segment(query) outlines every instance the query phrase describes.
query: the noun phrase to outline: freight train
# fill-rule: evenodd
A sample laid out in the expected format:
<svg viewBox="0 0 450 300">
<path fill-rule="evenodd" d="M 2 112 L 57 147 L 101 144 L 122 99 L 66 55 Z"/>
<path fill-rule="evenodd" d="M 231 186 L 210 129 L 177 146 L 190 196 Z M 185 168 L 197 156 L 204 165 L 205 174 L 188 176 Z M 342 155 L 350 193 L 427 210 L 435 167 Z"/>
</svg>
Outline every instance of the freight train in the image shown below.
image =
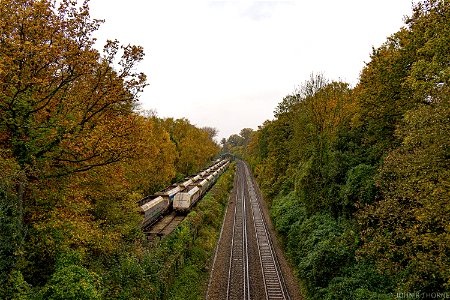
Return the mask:
<svg viewBox="0 0 450 300">
<path fill-rule="evenodd" d="M 189 211 L 195 204 L 209 189 L 216 181 L 221 174 L 225 171 L 229 164 L 229 160 L 225 159 L 218 160 L 212 165 L 194 176 L 187 178 L 182 182 L 171 185 L 161 191 L 140 200 L 136 203 L 140 206 L 141 212 L 144 216 L 142 227 L 147 227 L 153 224 L 164 214 L 173 209 L 178 212 L 185 213 Z"/>
</svg>

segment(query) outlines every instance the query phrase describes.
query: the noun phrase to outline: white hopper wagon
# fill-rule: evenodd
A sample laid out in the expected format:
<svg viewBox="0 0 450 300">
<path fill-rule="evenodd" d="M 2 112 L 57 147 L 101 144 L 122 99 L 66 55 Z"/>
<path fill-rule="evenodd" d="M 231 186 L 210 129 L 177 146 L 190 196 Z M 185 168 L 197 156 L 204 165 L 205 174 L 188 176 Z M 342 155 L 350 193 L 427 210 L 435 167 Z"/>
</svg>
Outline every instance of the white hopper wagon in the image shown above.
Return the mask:
<svg viewBox="0 0 450 300">
<path fill-rule="evenodd" d="M 190 185 L 175 195 L 173 202 L 173 208 L 177 211 L 184 212 L 189 211 L 189 210 L 197 201 L 200 198 L 201 194 L 201 190 L 198 186 L 194 185 Z"/>
<path fill-rule="evenodd" d="M 212 185 L 214 184 L 214 176 L 212 172 L 211 175 L 210 173 L 206 179 L 208 182 L 208 188 Z"/>
<path fill-rule="evenodd" d="M 182 189 L 179 185 L 175 184 L 173 185 L 172 185 L 159 192 L 155 193 L 155 195 L 166 197 L 168 197 L 170 202 L 171 201 L 172 201 L 175 195 Z"/>
<path fill-rule="evenodd" d="M 145 227 L 154 223 L 169 207 L 170 203 L 168 197 L 159 196 L 153 195 L 155 196 L 150 196 L 145 198 L 141 200 L 142 205 L 140 205 L 141 211 L 144 215 L 144 219 L 141 226 Z"/>
<path fill-rule="evenodd" d="M 200 188 L 202 197 L 205 194 L 208 189 L 208 182 L 206 178 L 200 178 L 200 179 L 193 183 L 193 185 L 195 185 Z"/>
</svg>

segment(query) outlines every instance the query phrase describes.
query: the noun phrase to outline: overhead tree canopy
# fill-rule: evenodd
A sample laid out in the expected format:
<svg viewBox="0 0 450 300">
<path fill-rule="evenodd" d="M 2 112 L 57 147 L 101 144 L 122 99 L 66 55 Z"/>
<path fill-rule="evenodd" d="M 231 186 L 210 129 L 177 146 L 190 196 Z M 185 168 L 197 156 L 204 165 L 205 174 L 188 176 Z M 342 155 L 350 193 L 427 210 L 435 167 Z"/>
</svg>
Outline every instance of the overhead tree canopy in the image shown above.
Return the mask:
<svg viewBox="0 0 450 300">
<path fill-rule="evenodd" d="M 129 155 L 130 149 L 124 142 L 133 124 L 132 108 L 137 99 L 137 95 L 145 86 L 145 74 L 134 72 L 134 67 L 143 57 L 143 48 L 136 46 L 122 46 L 116 41 L 108 41 L 102 55 L 93 48 L 94 40 L 91 34 L 99 27 L 100 21 L 90 19 L 87 3 L 78 7 L 70 1 L 62 1 L 59 7 L 51 1 L 15 0 L 1 6 L 0 75 L 0 138 L 0 142 L 3 146 L 11 149 L 21 165 L 27 166 L 28 176 L 51 176 L 86 170 L 96 166 L 115 162 Z M 113 66 L 114 60 L 119 60 L 118 69 Z"/>
</svg>

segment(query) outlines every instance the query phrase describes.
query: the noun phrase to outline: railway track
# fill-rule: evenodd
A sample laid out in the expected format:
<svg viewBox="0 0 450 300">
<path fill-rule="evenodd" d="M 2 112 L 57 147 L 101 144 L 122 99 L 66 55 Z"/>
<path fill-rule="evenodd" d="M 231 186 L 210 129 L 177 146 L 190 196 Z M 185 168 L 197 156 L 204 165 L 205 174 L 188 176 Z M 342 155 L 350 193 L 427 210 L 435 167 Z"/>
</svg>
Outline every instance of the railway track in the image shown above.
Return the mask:
<svg viewBox="0 0 450 300">
<path fill-rule="evenodd" d="M 261 268 L 263 275 L 263 280 L 267 299 L 290 299 L 277 258 L 276 254 L 274 250 L 262 211 L 260 201 L 259 201 L 250 176 L 249 171 L 247 166 L 245 166 L 245 170 L 248 189 L 252 211 L 253 222 L 256 235 L 256 239 L 261 263 Z"/>
<path fill-rule="evenodd" d="M 211 300 L 222 299 L 230 300 L 269 299 L 282 299 L 291 300 L 283 276 L 264 216 L 260 202 L 261 201 L 256 191 L 247 165 L 239 160 L 235 181 L 235 186 L 224 224 L 225 229 L 219 242 L 214 263 L 207 295 L 207 299 Z"/>
<path fill-rule="evenodd" d="M 158 237 L 160 238 L 169 234 L 184 220 L 185 216 L 183 215 L 177 215 L 175 211 L 165 216 L 160 220 L 144 231 L 144 232 L 147 236 L 147 239 L 150 241 Z"/>
<path fill-rule="evenodd" d="M 242 174 L 238 173 L 237 175 L 238 193 L 236 199 L 234 214 L 233 233 L 231 243 L 231 251 L 229 265 L 227 291 L 227 299 L 241 299 L 243 300 L 250 299 L 250 291 L 249 268 L 248 252 L 247 221 L 246 200 L 244 190 L 244 178 L 241 178 Z"/>
</svg>

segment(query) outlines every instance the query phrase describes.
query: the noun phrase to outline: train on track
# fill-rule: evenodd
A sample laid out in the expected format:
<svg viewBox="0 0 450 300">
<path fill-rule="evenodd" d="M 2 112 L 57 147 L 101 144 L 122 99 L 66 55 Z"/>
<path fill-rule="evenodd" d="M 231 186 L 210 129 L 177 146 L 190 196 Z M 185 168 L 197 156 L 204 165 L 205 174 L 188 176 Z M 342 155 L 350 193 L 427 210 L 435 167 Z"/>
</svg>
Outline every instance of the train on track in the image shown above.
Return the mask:
<svg viewBox="0 0 450 300">
<path fill-rule="evenodd" d="M 225 159 L 219 160 L 195 176 L 186 178 L 184 181 L 170 185 L 161 191 L 142 199 L 137 202 L 141 209 L 144 219 L 142 223 L 143 228 L 148 227 L 155 223 L 159 218 L 172 209 L 178 212 L 185 213 L 189 211 L 196 203 L 214 184 L 220 175 L 225 171 L 229 164 L 229 160 Z"/>
</svg>

